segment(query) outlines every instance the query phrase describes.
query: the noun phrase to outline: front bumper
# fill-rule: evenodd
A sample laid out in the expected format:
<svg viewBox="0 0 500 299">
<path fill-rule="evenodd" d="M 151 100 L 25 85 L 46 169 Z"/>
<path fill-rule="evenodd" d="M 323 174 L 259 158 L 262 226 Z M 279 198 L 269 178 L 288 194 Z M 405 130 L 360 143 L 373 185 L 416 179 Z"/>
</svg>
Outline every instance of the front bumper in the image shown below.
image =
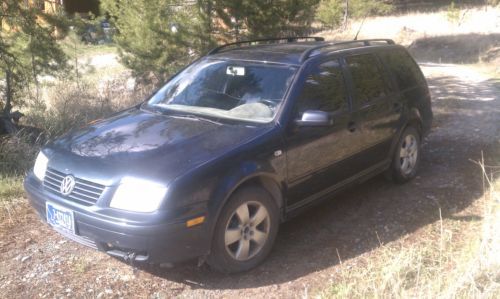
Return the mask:
<svg viewBox="0 0 500 299">
<path fill-rule="evenodd" d="M 68 238 L 107 253 L 113 256 L 121 257 L 126 260 L 132 258 L 137 261 L 153 263 L 176 263 L 208 254 L 210 246 L 210 241 L 207 222 L 190 228 L 186 228 L 186 220 L 196 215 L 205 215 L 205 209 L 203 204 L 184 209 L 174 217 L 169 213 L 164 215 L 160 212 L 153 217 L 144 214 L 141 219 L 135 219 L 134 222 L 127 221 L 127 218 L 111 217 L 100 212 L 101 208 L 94 206 L 90 207 L 82 206 L 45 190 L 41 182 L 30 173 L 25 179 L 24 186 L 30 202 L 42 219 L 46 222 L 46 200 L 70 209 L 74 211 L 76 235 L 69 235 L 59 231 Z"/>
</svg>

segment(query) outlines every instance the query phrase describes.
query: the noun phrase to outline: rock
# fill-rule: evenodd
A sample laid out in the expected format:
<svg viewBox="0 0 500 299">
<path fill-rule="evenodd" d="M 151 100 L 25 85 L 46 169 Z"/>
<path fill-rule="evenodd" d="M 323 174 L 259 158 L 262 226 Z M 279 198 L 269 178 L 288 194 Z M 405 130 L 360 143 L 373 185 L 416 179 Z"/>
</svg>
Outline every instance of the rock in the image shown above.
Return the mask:
<svg viewBox="0 0 500 299">
<path fill-rule="evenodd" d="M 21 262 L 25 262 L 27 260 L 31 258 L 31 256 L 25 256 L 21 258 Z"/>
</svg>

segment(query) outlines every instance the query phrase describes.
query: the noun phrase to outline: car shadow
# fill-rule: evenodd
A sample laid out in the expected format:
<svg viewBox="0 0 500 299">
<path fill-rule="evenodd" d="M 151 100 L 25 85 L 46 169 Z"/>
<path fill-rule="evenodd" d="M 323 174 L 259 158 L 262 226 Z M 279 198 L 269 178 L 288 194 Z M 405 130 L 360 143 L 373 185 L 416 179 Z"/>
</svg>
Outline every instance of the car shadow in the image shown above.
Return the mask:
<svg viewBox="0 0 500 299">
<path fill-rule="evenodd" d="M 500 101 L 498 94 L 500 83 L 495 81 L 475 83 L 469 83 L 445 76 L 428 80 L 434 99 L 435 122 L 431 133 L 424 143 L 419 176 L 407 184 L 399 185 L 388 182 L 379 176 L 337 195 L 282 225 L 272 253 L 263 264 L 248 272 L 234 275 L 225 275 L 211 271 L 207 266 L 197 267 L 195 262 L 178 265 L 172 269 L 146 268 L 141 269 L 158 277 L 188 285 L 192 288 L 213 289 L 231 289 L 252 288 L 285 283 L 334 266 L 369 252 L 387 243 L 401 239 L 436 221 L 441 217 L 459 221 L 479 221 L 480 215 L 457 215 L 483 195 L 481 169 L 473 162 L 480 160 L 482 155 L 492 163 L 500 163 L 498 141 L 500 122 L 490 120 L 500 120 Z M 493 88 L 488 93 L 485 88 Z"/>
</svg>

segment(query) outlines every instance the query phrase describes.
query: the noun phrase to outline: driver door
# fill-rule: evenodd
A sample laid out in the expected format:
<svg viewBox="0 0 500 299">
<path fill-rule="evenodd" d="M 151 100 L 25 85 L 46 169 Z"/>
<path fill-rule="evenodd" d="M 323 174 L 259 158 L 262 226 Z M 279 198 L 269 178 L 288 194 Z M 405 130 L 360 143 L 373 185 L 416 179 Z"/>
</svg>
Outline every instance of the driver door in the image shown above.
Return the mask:
<svg viewBox="0 0 500 299">
<path fill-rule="evenodd" d="M 317 127 L 299 126 L 292 124 L 286 137 L 287 152 L 288 186 L 288 206 L 290 210 L 305 204 L 324 193 L 328 193 L 331 187 L 355 174 L 360 168 L 348 161 L 349 157 L 358 151 L 361 146 L 356 121 L 352 112 L 343 69 L 340 59 L 328 59 L 310 65 L 306 72 L 304 83 L 295 101 L 294 114 L 293 120 L 300 119 L 304 112 L 310 110 L 318 110 L 330 113 L 333 122 L 331 126 Z"/>
</svg>

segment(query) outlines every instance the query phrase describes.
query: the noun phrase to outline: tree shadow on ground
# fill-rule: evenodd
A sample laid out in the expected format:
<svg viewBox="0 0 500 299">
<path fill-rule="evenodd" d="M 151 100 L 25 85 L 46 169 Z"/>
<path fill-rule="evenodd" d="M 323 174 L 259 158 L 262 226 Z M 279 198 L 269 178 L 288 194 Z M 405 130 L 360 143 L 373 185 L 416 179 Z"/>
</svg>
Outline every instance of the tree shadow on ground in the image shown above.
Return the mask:
<svg viewBox="0 0 500 299">
<path fill-rule="evenodd" d="M 421 38 L 414 41 L 408 48 L 411 54 L 419 61 L 442 63 L 470 64 L 479 62 L 485 59 L 490 59 L 494 60 L 495 57 L 488 57 L 488 51 L 493 48 L 500 47 L 500 34 L 483 34 L 472 33 L 468 34 L 463 34 Z"/>
<path fill-rule="evenodd" d="M 225 275 L 213 272 L 206 267 L 197 268 L 195 262 L 177 266 L 172 269 L 146 268 L 147 272 L 162 278 L 186 284 L 193 288 L 214 289 L 232 289 L 251 288 L 288 282 L 336 265 L 371 251 L 383 244 L 397 240 L 439 220 L 440 216 L 461 221 L 477 221 L 481 217 L 476 215 L 455 216 L 483 195 L 481 173 L 479 167 L 472 162 L 481 159 L 481 153 L 496 160 L 490 163 L 500 163 L 498 141 L 500 126 L 500 115 L 500 99 L 491 97 L 497 95 L 500 88 L 500 82 L 465 83 L 452 77 L 440 77 L 429 80 L 434 97 L 435 124 L 432 132 L 424 144 L 421 167 L 417 178 L 407 184 L 399 185 L 387 182 L 380 176 L 342 193 L 282 225 L 272 254 L 262 265 L 248 272 L 234 275 Z M 487 87 L 497 92 L 481 94 Z"/>
</svg>

